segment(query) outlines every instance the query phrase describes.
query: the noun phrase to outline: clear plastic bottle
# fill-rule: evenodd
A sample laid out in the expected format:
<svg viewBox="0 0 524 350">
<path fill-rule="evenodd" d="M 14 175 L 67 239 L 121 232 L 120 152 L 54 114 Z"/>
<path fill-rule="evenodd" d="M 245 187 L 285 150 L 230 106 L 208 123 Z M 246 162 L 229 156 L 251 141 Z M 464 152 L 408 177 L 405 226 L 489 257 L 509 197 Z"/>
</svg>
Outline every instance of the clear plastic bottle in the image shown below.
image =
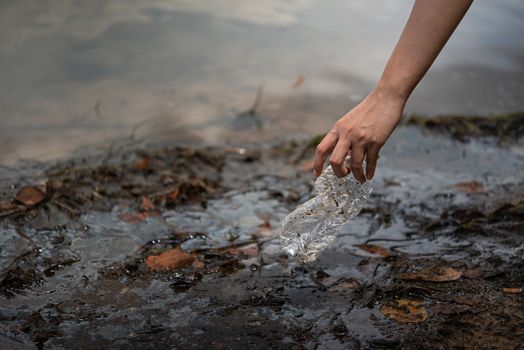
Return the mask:
<svg viewBox="0 0 524 350">
<path fill-rule="evenodd" d="M 352 176 L 341 178 L 336 177 L 330 165 L 317 179 L 315 183 L 316 196 L 300 206 L 284 219 L 280 236 L 283 249 L 289 254 L 304 262 L 314 261 L 323 250 L 334 240 L 342 225 L 355 217 L 360 212 L 372 190 L 371 181 L 366 181 L 363 185 Z M 349 157 L 344 162 L 349 165 Z"/>
</svg>

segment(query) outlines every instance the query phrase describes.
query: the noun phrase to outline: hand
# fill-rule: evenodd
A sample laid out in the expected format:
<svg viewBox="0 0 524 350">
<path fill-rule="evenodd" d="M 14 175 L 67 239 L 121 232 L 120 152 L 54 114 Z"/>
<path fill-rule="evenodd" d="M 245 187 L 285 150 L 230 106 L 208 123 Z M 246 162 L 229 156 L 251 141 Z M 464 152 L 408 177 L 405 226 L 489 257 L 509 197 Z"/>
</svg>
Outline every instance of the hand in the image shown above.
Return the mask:
<svg viewBox="0 0 524 350">
<path fill-rule="evenodd" d="M 389 137 L 400 120 L 406 99 L 375 90 L 354 108 L 336 122 L 331 130 L 317 146 L 314 164 L 314 172 L 317 177 L 321 174 L 327 155 L 332 152 L 330 162 L 336 177 L 343 177 L 352 172 L 355 178 L 362 183 L 374 176 L 379 151 Z M 350 152 L 351 162 L 349 169 L 344 165 L 344 161 Z M 366 176 L 364 176 L 363 165 L 364 158 L 366 162 Z"/>
</svg>

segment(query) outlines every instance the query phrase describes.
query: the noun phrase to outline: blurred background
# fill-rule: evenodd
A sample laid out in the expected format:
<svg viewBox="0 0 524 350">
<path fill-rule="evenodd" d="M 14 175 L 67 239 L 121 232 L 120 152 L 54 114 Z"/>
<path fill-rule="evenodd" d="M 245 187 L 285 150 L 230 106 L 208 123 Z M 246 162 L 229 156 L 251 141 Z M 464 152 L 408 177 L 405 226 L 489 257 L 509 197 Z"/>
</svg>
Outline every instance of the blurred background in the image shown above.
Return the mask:
<svg viewBox="0 0 524 350">
<path fill-rule="evenodd" d="M 0 4 L 0 163 L 9 164 L 25 158 L 41 160 L 60 158 L 83 145 L 100 143 L 134 134 L 153 139 L 184 143 L 234 144 L 248 141 L 257 142 L 322 133 L 329 129 L 332 123 L 364 97 L 376 82 L 410 12 L 413 1 L 272 0 L 258 1 L 223 0 L 134 0 L 116 1 L 94 0 L 3 0 Z M 432 115 L 442 114 L 487 115 L 524 109 L 524 3 L 519 0 L 476 1 L 428 74 L 412 96 L 405 112 Z"/>
</svg>

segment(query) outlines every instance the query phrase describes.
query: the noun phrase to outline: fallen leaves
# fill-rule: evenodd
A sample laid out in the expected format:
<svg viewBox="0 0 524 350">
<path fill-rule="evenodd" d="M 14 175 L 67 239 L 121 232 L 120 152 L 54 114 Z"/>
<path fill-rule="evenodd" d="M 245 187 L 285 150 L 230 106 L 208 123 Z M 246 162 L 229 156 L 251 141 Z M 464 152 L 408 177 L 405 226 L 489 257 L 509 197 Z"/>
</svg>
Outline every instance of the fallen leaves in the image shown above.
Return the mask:
<svg viewBox="0 0 524 350">
<path fill-rule="evenodd" d="M 5 211 L 12 210 L 18 207 L 13 203 L 9 201 L 0 201 L 0 211 Z"/>
<path fill-rule="evenodd" d="M 125 212 L 119 213 L 118 217 L 123 221 L 128 223 L 137 224 L 145 221 L 148 217 L 153 216 L 159 216 L 160 212 L 149 198 L 145 196 L 143 196 L 140 201 L 139 208 L 139 212 Z"/>
<path fill-rule="evenodd" d="M 168 205 L 173 205 L 177 201 L 184 201 L 203 202 L 204 200 L 203 194 L 211 194 L 217 192 L 217 186 L 213 183 L 205 179 L 199 177 L 188 180 L 182 182 L 168 191 L 162 194 L 156 196 L 155 201 L 156 202 L 164 203 Z"/>
<path fill-rule="evenodd" d="M 519 294 L 523 292 L 523 288 L 514 288 L 504 287 L 506 288 L 502 288 L 502 292 L 508 294 Z"/>
<path fill-rule="evenodd" d="M 416 272 L 402 274 L 400 277 L 403 280 L 414 280 L 434 282 L 445 282 L 457 280 L 462 276 L 461 272 L 451 267 L 443 266 L 434 266 L 429 268 Z"/>
<path fill-rule="evenodd" d="M 143 196 L 141 200 L 140 206 L 141 211 L 147 212 L 148 211 L 156 211 L 156 208 L 152 201 L 147 197 L 145 196 Z"/>
<path fill-rule="evenodd" d="M 391 253 L 388 249 L 381 247 L 377 245 L 369 244 L 361 244 L 357 245 L 354 246 L 358 247 L 358 248 L 371 254 L 378 255 L 382 257 L 388 257 L 392 254 Z"/>
<path fill-rule="evenodd" d="M 421 322 L 427 319 L 428 313 L 426 309 L 422 306 L 422 302 L 416 300 L 402 299 L 397 300 L 397 305 L 394 306 L 384 305 L 381 306 L 380 311 L 384 316 L 395 321 L 402 323 L 416 323 Z"/>
<path fill-rule="evenodd" d="M 153 256 L 149 256 L 145 261 L 146 265 L 153 271 L 164 271 L 181 268 L 192 264 L 195 260 L 194 256 L 190 254 L 185 252 L 178 247 L 171 249 L 164 252 L 159 255 Z"/>
<path fill-rule="evenodd" d="M 455 184 L 453 187 L 454 188 L 461 191 L 468 193 L 487 193 L 488 191 L 482 184 L 476 181 L 469 181 L 467 182 L 463 182 Z"/>
<path fill-rule="evenodd" d="M 150 158 L 146 156 L 136 162 L 132 165 L 132 168 L 138 171 L 146 171 L 150 169 L 151 165 L 151 160 Z"/>
<path fill-rule="evenodd" d="M 331 292 L 343 292 L 349 290 L 355 289 L 360 287 L 360 284 L 356 279 L 352 278 L 344 278 L 334 283 L 328 290 Z"/>
<path fill-rule="evenodd" d="M 34 186 L 25 186 L 19 191 L 15 197 L 17 201 L 27 206 L 33 206 L 38 204 L 42 202 L 45 198 L 45 194 Z"/>
<path fill-rule="evenodd" d="M 120 219 L 125 222 L 133 224 L 137 224 L 142 222 L 146 220 L 147 216 L 147 212 L 123 212 L 118 214 L 119 219 Z"/>
<path fill-rule="evenodd" d="M 430 310 L 434 313 L 444 315 L 454 315 L 462 313 L 471 309 L 471 306 L 467 305 L 454 304 L 434 303 L 429 305 Z"/>
</svg>

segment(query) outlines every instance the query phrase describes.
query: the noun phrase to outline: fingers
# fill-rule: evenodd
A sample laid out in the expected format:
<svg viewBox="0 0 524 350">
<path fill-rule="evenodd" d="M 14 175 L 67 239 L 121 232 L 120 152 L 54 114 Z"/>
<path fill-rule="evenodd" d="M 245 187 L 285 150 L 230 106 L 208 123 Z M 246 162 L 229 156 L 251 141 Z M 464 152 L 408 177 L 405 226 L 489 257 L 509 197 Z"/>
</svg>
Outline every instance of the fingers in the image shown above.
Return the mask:
<svg viewBox="0 0 524 350">
<path fill-rule="evenodd" d="M 366 177 L 369 181 L 370 180 L 374 177 L 376 166 L 378 159 L 378 157 L 379 147 L 375 145 L 372 145 L 367 147 L 366 154 Z"/>
<path fill-rule="evenodd" d="M 330 131 L 318 145 L 316 150 L 313 169 L 314 169 L 315 176 L 319 176 L 322 172 L 324 164 L 329 154 L 333 149 L 337 143 L 338 137 L 337 133 L 334 131 Z"/>
<path fill-rule="evenodd" d="M 349 169 L 343 164 L 346 158 L 350 148 L 350 142 L 346 139 L 339 139 L 334 149 L 332 154 L 330 163 L 334 173 L 338 177 L 344 177 L 349 173 Z"/>
<path fill-rule="evenodd" d="M 365 152 L 364 145 L 356 143 L 351 145 L 351 160 L 350 167 L 354 177 L 360 182 L 362 183 L 366 181 L 363 171 L 363 167 L 364 153 Z"/>
</svg>

